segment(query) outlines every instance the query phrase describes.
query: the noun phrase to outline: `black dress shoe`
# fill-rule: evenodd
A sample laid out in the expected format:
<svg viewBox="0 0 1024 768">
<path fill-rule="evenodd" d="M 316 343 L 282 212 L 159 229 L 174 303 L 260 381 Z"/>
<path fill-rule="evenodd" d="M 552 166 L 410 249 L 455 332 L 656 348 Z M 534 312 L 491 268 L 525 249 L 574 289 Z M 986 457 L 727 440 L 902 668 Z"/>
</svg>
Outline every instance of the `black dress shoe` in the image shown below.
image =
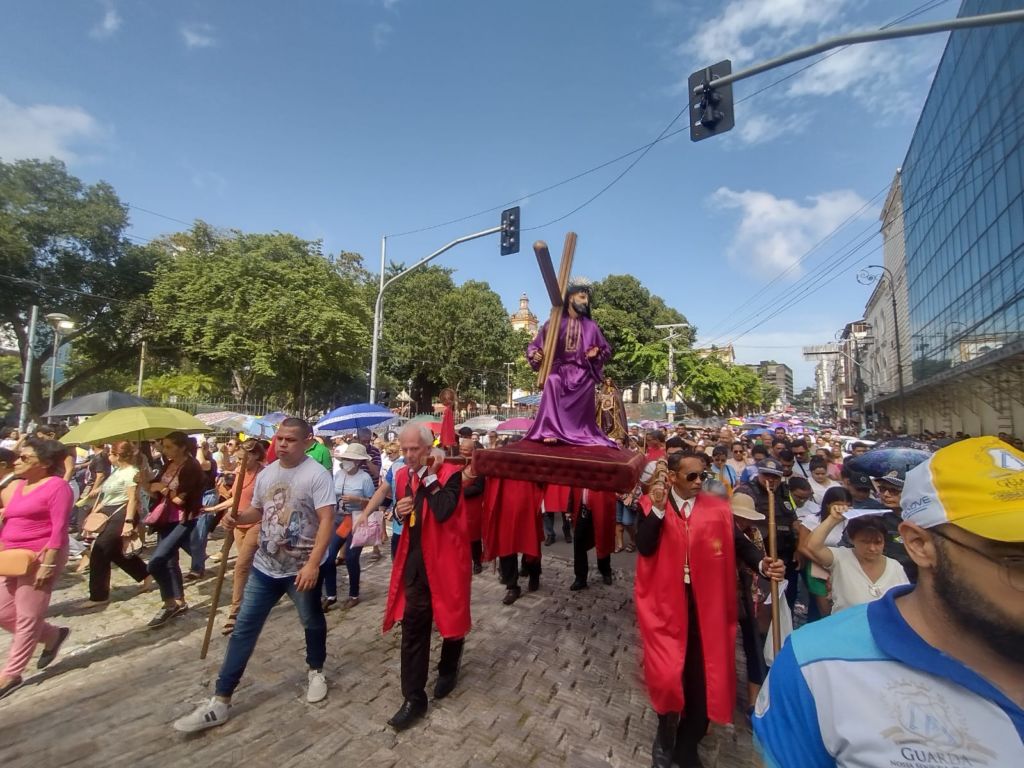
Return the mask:
<svg viewBox="0 0 1024 768">
<path fill-rule="evenodd" d="M 564 532 L 564 538 L 566 543 L 571 543 L 573 542 L 573 538 L 571 532 L 567 531 Z"/>
<path fill-rule="evenodd" d="M 554 544 L 557 540 L 555 534 L 548 534 L 545 539 L 545 546 L 550 546 Z"/>
<path fill-rule="evenodd" d="M 608 573 L 602 575 L 602 580 L 605 585 L 610 585 L 613 583 L 613 579 L 612 574 Z"/>
<path fill-rule="evenodd" d="M 481 563 L 473 563 L 473 575 L 477 575 L 483 572 L 483 567 Z"/>
<path fill-rule="evenodd" d="M 521 588 L 517 586 L 508 588 L 502 601 L 504 605 L 508 606 L 512 604 L 521 597 Z"/>
<path fill-rule="evenodd" d="M 426 704 L 416 703 L 406 699 L 399 710 L 386 722 L 397 731 L 401 731 L 406 729 L 412 725 L 426 713 L 427 708 Z"/>
<path fill-rule="evenodd" d="M 579 591 L 588 588 L 588 583 L 577 578 L 570 587 L 570 591 Z"/>
<path fill-rule="evenodd" d="M 535 592 L 539 590 L 540 582 L 540 574 L 531 574 L 529 578 L 528 585 L 528 592 Z"/>
<path fill-rule="evenodd" d="M 438 700 L 446 697 L 454 691 L 457 681 L 457 674 L 450 675 L 438 676 L 433 693 L 434 699 Z"/>
</svg>

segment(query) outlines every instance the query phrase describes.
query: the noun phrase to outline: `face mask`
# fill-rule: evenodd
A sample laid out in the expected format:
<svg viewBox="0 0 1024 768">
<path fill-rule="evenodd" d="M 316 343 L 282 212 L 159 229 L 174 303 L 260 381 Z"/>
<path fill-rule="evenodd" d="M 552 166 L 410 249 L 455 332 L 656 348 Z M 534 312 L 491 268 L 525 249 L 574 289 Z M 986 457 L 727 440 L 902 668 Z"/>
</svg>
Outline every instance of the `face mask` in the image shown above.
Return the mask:
<svg viewBox="0 0 1024 768">
<path fill-rule="evenodd" d="M 349 460 L 342 460 L 340 463 L 342 470 L 346 472 L 351 472 L 357 465 L 355 461 Z"/>
</svg>

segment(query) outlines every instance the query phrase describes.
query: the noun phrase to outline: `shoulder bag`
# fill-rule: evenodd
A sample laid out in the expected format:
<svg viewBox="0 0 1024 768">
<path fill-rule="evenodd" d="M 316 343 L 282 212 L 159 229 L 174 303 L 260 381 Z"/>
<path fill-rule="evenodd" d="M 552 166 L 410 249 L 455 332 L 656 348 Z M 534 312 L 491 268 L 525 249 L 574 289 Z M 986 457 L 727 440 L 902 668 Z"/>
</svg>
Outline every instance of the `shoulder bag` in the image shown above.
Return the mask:
<svg viewBox="0 0 1024 768">
<path fill-rule="evenodd" d="M 27 576 L 33 570 L 38 554 L 32 550 L 19 548 L 0 549 L 0 577 L 18 577 Z M 4 521 L 3 513 L 0 511 L 0 528 L 2 528 Z"/>
</svg>

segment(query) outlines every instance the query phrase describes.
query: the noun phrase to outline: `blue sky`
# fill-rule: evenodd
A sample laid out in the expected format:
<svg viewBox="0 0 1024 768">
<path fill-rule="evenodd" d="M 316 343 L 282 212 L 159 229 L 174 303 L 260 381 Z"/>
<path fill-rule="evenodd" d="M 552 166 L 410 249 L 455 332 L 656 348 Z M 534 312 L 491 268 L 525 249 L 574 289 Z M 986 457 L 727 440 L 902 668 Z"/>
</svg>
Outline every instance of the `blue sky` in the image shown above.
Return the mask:
<svg viewBox="0 0 1024 768">
<path fill-rule="evenodd" d="M 327 0 L 300 2 L 0 1 L 0 158 L 61 156 L 82 179 L 109 181 L 133 208 L 131 236 L 145 241 L 199 217 L 219 226 L 254 231 L 282 230 L 324 240 L 326 249 L 358 251 L 376 271 L 382 237 L 448 221 L 522 197 L 523 227 L 538 227 L 577 208 L 622 172 L 635 155 L 546 193 L 531 194 L 654 140 L 684 105 L 686 76 L 701 66 L 731 57 L 735 70 L 841 31 L 876 27 L 928 5 L 911 23 L 956 15 L 959 3 L 918 0 L 579 0 L 494 3 L 477 0 Z M 903 158 L 945 41 L 943 35 L 850 48 L 736 106 L 736 130 L 694 145 L 685 132 L 661 142 L 603 195 L 563 221 L 525 233 L 520 255 L 500 258 L 496 236 L 457 247 L 437 260 L 465 279 L 487 280 L 512 311 L 525 290 L 543 315 L 543 288 L 528 243 L 546 238 L 556 254 L 567 229 L 579 233 L 575 272 L 597 279 L 611 273 L 632 273 L 697 325 L 701 342 L 735 343 L 741 363 L 774 358 L 795 368 L 797 388 L 813 383 L 812 365 L 801 360 L 800 345 L 824 342 L 861 313 L 871 288 L 855 282 L 857 268 L 880 260 L 880 237 L 841 262 L 859 233 L 875 231 L 884 192 Z M 388 258 L 410 263 L 461 235 L 498 224 L 499 212 L 388 240 Z M 794 65 L 735 85 L 740 100 L 796 69 Z M 808 250 L 846 221 L 837 234 L 807 256 Z"/>
</svg>

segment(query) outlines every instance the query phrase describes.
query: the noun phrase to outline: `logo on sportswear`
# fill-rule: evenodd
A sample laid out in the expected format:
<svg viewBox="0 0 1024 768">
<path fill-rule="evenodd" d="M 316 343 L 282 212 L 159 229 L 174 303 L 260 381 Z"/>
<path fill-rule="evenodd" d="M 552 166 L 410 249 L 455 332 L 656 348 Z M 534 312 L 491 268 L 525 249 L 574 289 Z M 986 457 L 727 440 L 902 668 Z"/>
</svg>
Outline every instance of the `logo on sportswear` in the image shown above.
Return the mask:
<svg viewBox="0 0 1024 768">
<path fill-rule="evenodd" d="M 1024 462 L 1018 457 L 1004 449 L 998 448 L 994 448 L 987 451 L 990 456 L 997 467 L 1001 469 L 1017 472 L 1024 471 Z"/>
<path fill-rule="evenodd" d="M 890 740 L 900 748 L 899 755 L 906 763 L 893 762 L 893 765 L 906 765 L 918 768 L 935 768 L 953 766 L 991 766 L 990 758 L 997 758 L 996 753 L 986 748 L 969 733 L 962 714 L 953 710 L 939 691 L 925 684 L 903 680 L 891 683 L 882 696 L 897 724 L 881 732 L 882 736 Z"/>
</svg>

